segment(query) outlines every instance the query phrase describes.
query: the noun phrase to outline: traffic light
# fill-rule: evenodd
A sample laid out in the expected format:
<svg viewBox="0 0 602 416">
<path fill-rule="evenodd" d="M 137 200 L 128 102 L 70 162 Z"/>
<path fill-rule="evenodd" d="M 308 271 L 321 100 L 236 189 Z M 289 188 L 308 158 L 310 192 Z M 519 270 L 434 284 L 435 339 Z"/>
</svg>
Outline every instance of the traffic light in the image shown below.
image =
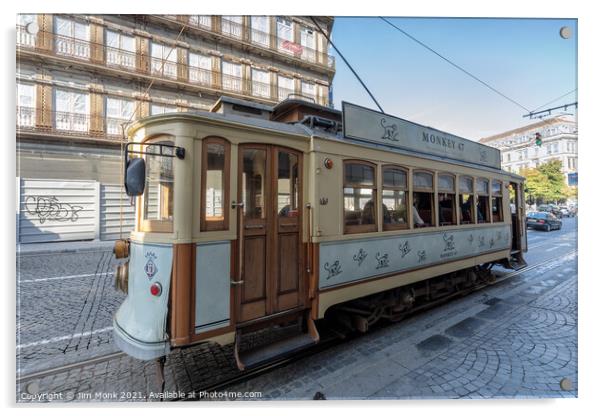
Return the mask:
<svg viewBox="0 0 602 416">
<path fill-rule="evenodd" d="M 535 143 L 536 145 L 541 147 L 542 145 L 541 133 L 537 132 L 535 134 Z"/>
</svg>

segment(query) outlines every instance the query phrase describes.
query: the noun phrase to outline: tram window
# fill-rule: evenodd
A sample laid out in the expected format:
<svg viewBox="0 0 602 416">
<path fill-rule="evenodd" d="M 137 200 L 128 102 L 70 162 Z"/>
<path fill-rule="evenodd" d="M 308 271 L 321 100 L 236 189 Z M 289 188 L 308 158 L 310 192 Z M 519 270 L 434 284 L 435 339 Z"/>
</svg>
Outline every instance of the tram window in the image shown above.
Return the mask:
<svg viewBox="0 0 602 416">
<path fill-rule="evenodd" d="M 146 173 L 145 190 L 143 196 L 142 216 L 141 231 L 154 232 L 171 232 L 173 219 L 173 191 L 174 187 L 173 158 L 158 155 L 160 152 L 159 146 L 149 145 L 145 147 L 145 152 L 157 154 L 146 154 Z M 173 141 L 169 140 L 153 142 L 157 144 L 164 144 L 173 145 Z M 170 156 L 171 148 L 163 148 L 163 153 Z"/>
<path fill-rule="evenodd" d="M 461 209 L 461 224 L 470 224 L 474 223 L 474 207 L 473 184 L 473 178 L 466 176 L 462 176 L 459 180 L 460 203 Z"/>
<path fill-rule="evenodd" d="M 480 178 L 477 181 L 477 192 L 478 196 L 477 203 L 477 217 L 478 223 L 483 223 L 490 222 L 489 213 L 489 180 Z"/>
<path fill-rule="evenodd" d="M 391 230 L 408 228 L 407 215 L 408 196 L 407 187 L 407 172 L 401 168 L 395 167 L 383 167 L 382 172 L 382 204 L 383 230 Z"/>
<path fill-rule="evenodd" d="M 375 166 L 366 162 L 350 162 L 344 162 L 344 211 L 345 233 L 353 233 L 377 231 L 375 202 L 376 196 Z"/>
<path fill-rule="evenodd" d="M 265 206 L 266 168 L 266 164 L 267 158 L 265 149 L 245 148 L 243 152 L 242 169 L 242 178 L 243 212 L 245 219 L 249 220 L 256 219 L 264 219 L 266 215 Z"/>
<path fill-rule="evenodd" d="M 456 205 L 455 182 L 453 175 L 443 174 L 438 174 L 438 198 L 439 220 L 439 226 L 456 225 Z"/>
<path fill-rule="evenodd" d="M 229 145 L 225 140 L 216 138 L 206 138 L 203 142 L 202 167 L 201 190 L 201 231 L 227 230 L 228 226 L 227 216 L 228 212 L 226 205 L 229 199 L 228 190 L 229 155 L 230 151 Z"/>
<path fill-rule="evenodd" d="M 492 181 L 492 216 L 493 222 L 503 222 L 503 207 L 502 203 L 503 199 L 502 188 L 502 181 Z"/>
<path fill-rule="evenodd" d="M 433 195 L 433 174 L 426 172 L 414 172 L 413 177 L 413 186 L 414 190 L 413 195 L 413 217 L 414 227 L 429 227 L 434 226 Z"/>
<path fill-rule="evenodd" d="M 277 202 L 278 216 L 283 217 L 296 217 L 299 215 L 298 206 L 299 181 L 298 170 L 298 156 L 292 153 L 282 151 L 278 151 L 278 200 Z"/>
</svg>

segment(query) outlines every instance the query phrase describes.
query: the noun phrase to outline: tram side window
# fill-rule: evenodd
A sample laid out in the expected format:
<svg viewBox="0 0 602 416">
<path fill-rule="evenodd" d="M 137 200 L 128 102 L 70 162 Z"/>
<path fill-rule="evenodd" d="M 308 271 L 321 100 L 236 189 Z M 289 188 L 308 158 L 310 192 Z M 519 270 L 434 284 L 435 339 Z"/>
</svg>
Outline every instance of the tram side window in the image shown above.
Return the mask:
<svg viewBox="0 0 602 416">
<path fill-rule="evenodd" d="M 459 182 L 460 201 L 461 211 L 461 224 L 470 224 L 474 223 L 474 207 L 473 184 L 473 178 L 466 176 L 461 176 Z"/>
<path fill-rule="evenodd" d="M 493 222 L 503 222 L 503 207 L 502 200 L 503 202 L 502 185 L 502 181 L 492 181 L 492 216 Z"/>
<path fill-rule="evenodd" d="M 430 227 L 434 226 L 434 221 L 433 198 L 434 194 L 433 183 L 433 174 L 426 172 L 414 172 L 413 177 L 413 217 L 414 227 Z"/>
<path fill-rule="evenodd" d="M 344 163 L 344 186 L 343 190 L 344 198 L 344 211 L 345 233 L 355 233 L 377 231 L 375 202 L 376 196 L 375 166 L 366 162 L 349 161 Z"/>
<path fill-rule="evenodd" d="M 407 211 L 408 202 L 407 179 L 407 173 L 403 168 L 389 166 L 382 169 L 382 206 L 383 230 L 392 230 L 408 228 Z"/>
<path fill-rule="evenodd" d="M 228 190 L 228 184 L 229 160 L 230 148 L 229 143 L 222 139 L 214 138 L 206 138 L 203 142 L 201 186 L 201 231 L 227 230 L 228 226 L 228 210 L 226 204 L 229 199 Z"/>
<path fill-rule="evenodd" d="M 439 226 L 456 225 L 456 204 L 455 183 L 455 179 L 453 175 L 443 174 L 438 174 L 438 197 L 439 219 Z"/>
<path fill-rule="evenodd" d="M 483 223 L 490 222 L 489 213 L 489 182 L 487 179 L 479 178 L 477 180 L 477 192 L 478 196 L 477 203 L 477 215 L 478 223 Z"/>
<path fill-rule="evenodd" d="M 161 144 L 174 145 L 172 140 L 155 141 L 152 145 L 145 146 L 146 156 L 146 173 L 145 190 L 143 196 L 141 226 L 141 231 L 150 232 L 172 232 L 173 214 L 173 192 L 174 188 L 173 157 L 160 156 L 161 150 L 156 144 Z M 163 155 L 172 155 L 173 149 L 171 148 L 163 148 Z"/>
</svg>

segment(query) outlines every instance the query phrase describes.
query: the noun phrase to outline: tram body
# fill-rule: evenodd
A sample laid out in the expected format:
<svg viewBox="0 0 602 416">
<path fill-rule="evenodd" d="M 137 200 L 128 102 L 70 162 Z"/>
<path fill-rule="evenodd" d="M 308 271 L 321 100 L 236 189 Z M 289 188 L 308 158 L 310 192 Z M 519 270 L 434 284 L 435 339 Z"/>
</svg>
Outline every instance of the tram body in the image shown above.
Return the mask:
<svg viewBox="0 0 602 416">
<path fill-rule="evenodd" d="M 476 268 L 497 263 L 510 267 L 523 263 L 522 254 L 527 248 L 522 177 L 500 170 L 499 151 L 476 143 L 475 161 L 462 139 L 422 126 L 353 106 L 354 118 L 344 119 L 345 132 L 340 131 L 341 112 L 289 99 L 274 107 L 275 120 L 216 113 L 174 113 L 144 118 L 129 128 L 127 188 L 137 188 L 132 180 L 135 162 L 142 160 L 143 191 L 136 199 L 136 225 L 127 242 L 117 242 L 116 255 L 129 258 L 116 274 L 117 283 L 128 295 L 114 315 L 114 339 L 120 349 L 139 359 L 153 359 L 167 355 L 173 349 L 204 342 L 237 343 L 244 330 L 271 326 L 286 318 L 303 317 L 306 339 L 288 347 L 290 352 L 320 339 L 314 323 L 340 307 L 366 298 L 381 303 L 387 314 L 410 308 L 417 290 L 430 296 L 436 286 L 415 286 L 444 275 L 443 288 L 458 280 L 475 278 L 469 274 Z M 423 151 L 404 146 L 414 133 Z M 460 145 L 466 146 L 460 160 L 453 155 Z M 247 365 L 235 346 L 240 369 Z M 434 146 L 442 147 L 442 155 L 433 154 Z"/>
</svg>

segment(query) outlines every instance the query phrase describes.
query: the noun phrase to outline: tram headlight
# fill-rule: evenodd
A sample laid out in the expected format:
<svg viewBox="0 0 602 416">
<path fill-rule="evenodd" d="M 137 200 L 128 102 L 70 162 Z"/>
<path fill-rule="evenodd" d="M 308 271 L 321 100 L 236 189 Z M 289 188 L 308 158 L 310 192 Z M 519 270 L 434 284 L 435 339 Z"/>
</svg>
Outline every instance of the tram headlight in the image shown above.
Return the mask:
<svg viewBox="0 0 602 416">
<path fill-rule="evenodd" d="M 115 289 L 120 290 L 127 295 L 128 291 L 128 281 L 129 261 L 117 266 L 115 274 Z"/>
</svg>

